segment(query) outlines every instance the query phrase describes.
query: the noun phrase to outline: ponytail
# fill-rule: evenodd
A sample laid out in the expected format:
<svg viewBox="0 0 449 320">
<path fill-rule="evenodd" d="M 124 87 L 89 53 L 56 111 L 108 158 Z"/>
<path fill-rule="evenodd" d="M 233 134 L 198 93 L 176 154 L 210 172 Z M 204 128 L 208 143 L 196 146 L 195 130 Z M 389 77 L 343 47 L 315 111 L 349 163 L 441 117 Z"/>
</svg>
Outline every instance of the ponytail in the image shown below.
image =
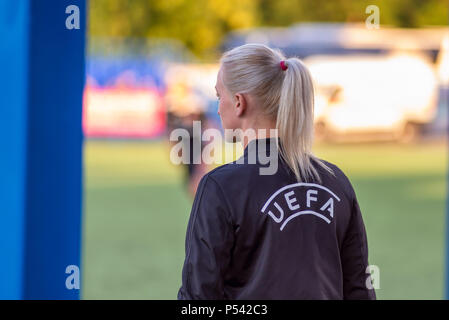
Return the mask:
<svg viewBox="0 0 449 320">
<path fill-rule="evenodd" d="M 224 70 L 224 84 L 232 93 L 241 92 L 248 92 L 260 98 L 262 108 L 265 114 L 273 116 L 276 120 L 276 125 L 280 142 L 278 149 L 282 158 L 294 174 L 299 182 L 315 180 L 321 183 L 321 179 L 316 169 L 311 162 L 312 158 L 320 166 L 330 173 L 335 174 L 328 166 L 312 154 L 311 150 L 313 141 L 314 107 L 314 89 L 311 76 L 306 66 L 297 57 L 286 60 L 281 52 L 259 44 L 248 44 L 233 49 L 225 53 L 221 60 Z"/>
<path fill-rule="evenodd" d="M 282 85 L 277 116 L 277 121 L 276 126 L 278 130 L 281 145 L 279 149 L 281 156 L 294 173 L 298 181 L 313 179 L 320 181 L 318 173 L 310 161 L 312 157 L 322 166 L 326 169 L 329 168 L 312 155 L 311 149 L 313 141 L 314 101 L 314 89 L 311 76 L 306 66 L 297 58 L 291 58 L 281 63 L 286 66 L 282 68 L 285 75 Z"/>
</svg>

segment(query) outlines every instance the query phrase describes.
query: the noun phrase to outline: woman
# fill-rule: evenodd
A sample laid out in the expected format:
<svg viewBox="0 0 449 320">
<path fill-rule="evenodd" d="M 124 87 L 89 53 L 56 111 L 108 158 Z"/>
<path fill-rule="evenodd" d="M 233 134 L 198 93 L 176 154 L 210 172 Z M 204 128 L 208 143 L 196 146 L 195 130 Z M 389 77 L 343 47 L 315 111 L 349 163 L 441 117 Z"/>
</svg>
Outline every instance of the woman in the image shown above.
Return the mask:
<svg viewBox="0 0 449 320">
<path fill-rule="evenodd" d="M 287 59 L 279 52 L 259 44 L 248 44 L 236 48 L 223 55 L 216 85 L 219 107 L 218 111 L 225 129 L 246 131 L 252 129 L 256 131 L 256 139 L 240 136 L 245 148 L 241 159 L 213 170 L 202 178 L 195 197 L 186 235 L 186 253 L 178 299 L 375 299 L 375 293 L 370 284 L 366 232 L 354 190 L 346 176 L 334 165 L 311 155 L 313 131 L 313 89 L 311 76 L 302 62 L 296 58 Z M 268 163 L 260 161 L 262 155 L 279 161 L 276 171 L 264 175 L 262 169 Z M 259 132 L 271 132 L 276 129 L 277 134 L 264 138 Z"/>
</svg>

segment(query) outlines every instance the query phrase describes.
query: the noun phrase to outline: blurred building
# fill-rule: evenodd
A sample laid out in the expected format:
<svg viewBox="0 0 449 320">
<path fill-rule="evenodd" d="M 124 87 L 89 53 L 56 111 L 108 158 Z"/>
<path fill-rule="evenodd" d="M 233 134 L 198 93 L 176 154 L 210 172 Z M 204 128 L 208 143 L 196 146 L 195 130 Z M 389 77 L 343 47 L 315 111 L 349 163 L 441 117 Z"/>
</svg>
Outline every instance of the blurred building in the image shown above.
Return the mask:
<svg viewBox="0 0 449 320">
<path fill-rule="evenodd" d="M 231 33 L 223 42 L 223 51 L 247 43 L 261 43 L 281 49 L 285 54 L 298 56 L 304 58 L 311 55 L 322 54 L 355 54 L 366 53 L 370 54 L 385 53 L 395 50 L 418 50 L 430 55 L 434 61 L 440 51 L 444 37 L 448 32 L 447 27 L 433 27 L 418 29 L 395 28 L 383 26 L 378 29 L 371 30 L 366 28 L 365 24 L 355 23 L 302 23 L 285 28 L 258 28 L 242 30 Z"/>
</svg>

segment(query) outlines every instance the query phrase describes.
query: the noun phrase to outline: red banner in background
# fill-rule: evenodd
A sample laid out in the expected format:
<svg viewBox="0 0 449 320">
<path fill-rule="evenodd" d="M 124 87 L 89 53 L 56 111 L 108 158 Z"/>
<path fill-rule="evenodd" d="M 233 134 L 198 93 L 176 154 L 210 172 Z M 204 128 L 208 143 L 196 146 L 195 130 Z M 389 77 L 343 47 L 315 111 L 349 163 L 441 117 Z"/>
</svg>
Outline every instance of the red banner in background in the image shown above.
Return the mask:
<svg viewBox="0 0 449 320">
<path fill-rule="evenodd" d="M 159 92 L 150 88 L 109 87 L 103 88 L 94 87 L 87 85 L 84 94 L 83 121 L 84 136 L 91 137 L 143 138 L 153 138 L 162 135 L 165 129 L 165 111 L 163 98 Z"/>
</svg>

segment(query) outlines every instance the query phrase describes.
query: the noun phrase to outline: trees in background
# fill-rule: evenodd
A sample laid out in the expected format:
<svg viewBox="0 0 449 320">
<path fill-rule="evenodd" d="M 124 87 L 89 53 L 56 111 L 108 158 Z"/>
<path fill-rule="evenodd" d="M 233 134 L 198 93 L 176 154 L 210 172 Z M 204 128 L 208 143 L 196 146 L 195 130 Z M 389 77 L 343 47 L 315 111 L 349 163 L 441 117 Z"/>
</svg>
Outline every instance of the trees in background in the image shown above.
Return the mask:
<svg viewBox="0 0 449 320">
<path fill-rule="evenodd" d="M 213 57 L 217 52 L 218 47 L 225 35 L 231 30 L 261 26 L 285 26 L 301 22 L 364 22 L 367 16 L 364 9 L 369 5 L 374 4 L 380 8 L 380 24 L 402 27 L 420 27 L 428 25 L 448 25 L 448 0 L 293 0 L 126 0 L 90 0 L 89 5 L 89 34 L 93 36 L 174 38 L 179 40 L 197 55 L 204 58 Z"/>
</svg>

